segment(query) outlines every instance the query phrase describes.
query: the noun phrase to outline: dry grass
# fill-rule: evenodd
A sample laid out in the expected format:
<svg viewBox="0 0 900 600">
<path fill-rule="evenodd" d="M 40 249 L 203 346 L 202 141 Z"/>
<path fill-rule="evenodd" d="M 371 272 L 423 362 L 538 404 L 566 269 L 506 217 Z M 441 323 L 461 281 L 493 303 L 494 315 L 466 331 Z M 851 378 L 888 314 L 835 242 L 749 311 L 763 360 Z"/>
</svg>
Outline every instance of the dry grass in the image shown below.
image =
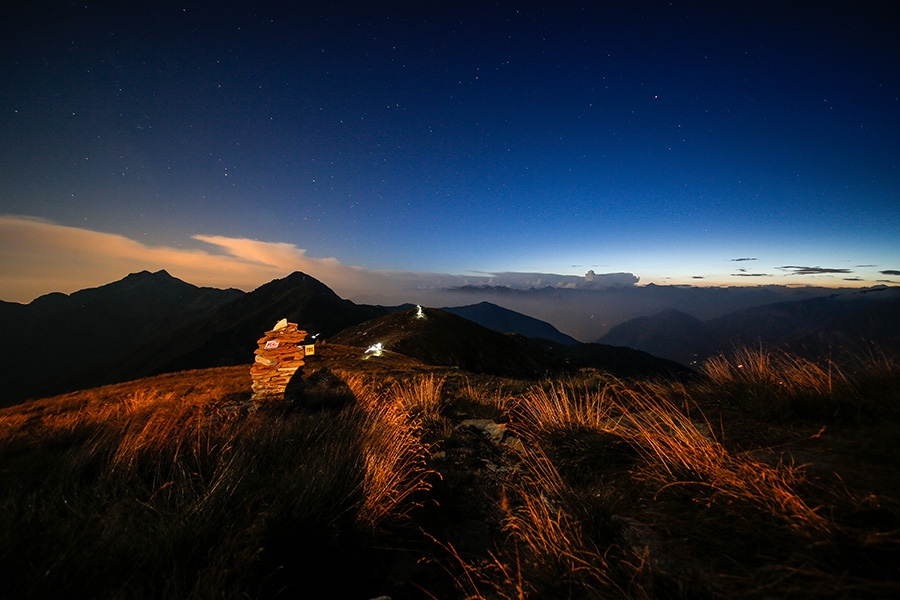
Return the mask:
<svg viewBox="0 0 900 600">
<path fill-rule="evenodd" d="M 607 434 L 628 443 L 643 459 L 640 476 L 658 481 L 659 492 L 674 486 L 701 486 L 707 490 L 704 496 L 729 502 L 735 500 L 745 501 L 814 529 L 827 528 L 825 521 L 803 503 L 791 489 L 801 479 L 799 473 L 784 465 L 776 468 L 754 461 L 746 455 L 733 455 L 714 439 L 707 422 L 692 420 L 671 403 L 664 389 L 650 384 L 628 384 L 612 382 L 597 390 L 580 390 L 558 385 L 533 390 L 523 398 L 522 409 L 530 430 L 537 432 L 556 433 L 581 429 Z"/>
<path fill-rule="evenodd" d="M 390 391 L 390 395 L 395 403 L 402 407 L 408 416 L 426 428 L 443 425 L 442 408 L 442 391 L 446 378 L 431 375 L 421 376 L 408 383 L 395 383 Z"/>
<path fill-rule="evenodd" d="M 602 550 L 591 536 L 584 533 L 584 521 L 568 509 L 574 492 L 561 478 L 550 460 L 536 446 L 522 451 L 521 478 L 504 489 L 500 500 L 504 515 L 503 528 L 506 538 L 502 547 L 488 553 L 485 559 L 475 562 L 460 555 L 453 547 L 436 540 L 448 553 L 457 565 L 456 584 L 465 599 L 484 600 L 499 598 L 506 600 L 523 600 L 527 598 L 591 598 L 632 597 L 615 581 L 624 569 L 633 573 L 632 565 L 622 560 L 624 553 Z M 616 554 L 617 564 L 612 567 L 607 560 L 607 554 Z"/>
<path fill-rule="evenodd" d="M 524 395 L 521 402 L 518 406 L 529 426 L 536 431 L 545 431 L 550 432 L 561 429 L 583 428 L 601 430 L 610 425 L 610 415 L 616 403 L 611 396 L 613 388 L 608 385 L 593 389 L 587 386 L 577 390 L 572 389 L 571 384 L 553 382 L 548 385 L 535 388 Z"/>
<path fill-rule="evenodd" d="M 245 411 L 232 397 L 203 390 L 182 396 L 171 391 L 148 389 L 117 394 L 113 389 L 36 403 L 0 414 L 0 491 L 0 555 L 7 591 L 21 597 L 72 595 L 174 598 L 241 597 L 268 593 L 258 571 L 287 555 L 315 553 L 290 576 L 314 581 L 332 579 L 334 566 L 320 563 L 335 551 L 323 540 L 356 539 L 360 533 L 395 521 L 412 509 L 412 495 L 427 489 L 426 448 L 420 441 L 420 429 L 401 404 L 386 401 L 366 387 L 359 387 L 359 405 L 328 412 Z M 295 535 L 301 546 L 286 541 Z M 336 590 L 351 584 L 332 584 Z"/>
<path fill-rule="evenodd" d="M 835 386 L 846 382 L 846 378 L 840 369 L 833 362 L 828 361 L 823 365 L 802 357 L 782 351 L 747 348 L 736 350 L 730 357 L 720 356 L 709 359 L 703 364 L 703 371 L 718 385 L 752 384 L 766 386 L 786 394 L 812 393 L 825 396 L 834 392 Z"/>
<path fill-rule="evenodd" d="M 891 496 L 900 392 L 898 361 L 882 354 L 839 367 L 771 351 L 747 350 L 706 363 L 707 381 L 685 385 L 621 381 L 592 372 L 535 385 L 438 371 L 320 371 L 312 385 L 315 402 L 302 409 L 248 411 L 249 377 L 225 370 L 102 388 L 0 410 L 0 568 L 9 597 L 264 598 L 299 592 L 312 597 L 377 597 L 380 592 L 357 583 L 378 581 L 396 565 L 380 561 L 378 552 L 411 553 L 430 537 L 449 559 L 455 591 L 425 571 L 415 572 L 426 597 L 488 599 L 564 598 L 889 597 L 900 591 L 900 504 Z M 520 444 L 492 441 L 458 424 L 474 416 L 500 421 Z M 465 528 L 443 518 L 490 522 L 481 548 L 454 549 Z M 787 457 L 819 454 L 845 469 L 845 478 L 813 472 Z M 430 500 L 458 501 L 458 512 Z M 441 458 L 430 456 L 439 443 Z"/>
<path fill-rule="evenodd" d="M 900 361 L 897 357 L 870 346 L 863 351 L 849 355 L 842 353 L 839 361 L 828 357 L 815 361 L 780 350 L 749 348 L 738 349 L 729 355 L 721 355 L 707 360 L 702 367 L 710 382 L 700 393 L 717 398 L 726 405 L 746 411 L 761 419 L 780 419 L 783 423 L 802 418 L 845 423 L 854 422 L 869 425 L 886 418 L 896 421 L 900 413 L 900 407 L 892 400 L 900 396 Z"/>
<path fill-rule="evenodd" d="M 512 565 L 504 567 L 499 559 L 495 559 L 495 564 L 504 575 L 499 590 L 508 589 L 508 585 L 514 581 L 517 594 L 522 590 L 528 590 L 539 597 L 561 594 L 580 597 L 626 597 L 626 591 L 621 585 L 622 579 L 633 579 L 635 561 L 630 562 L 622 548 L 612 548 L 614 540 L 585 532 L 585 526 L 596 525 L 596 520 L 580 504 L 577 492 L 564 481 L 551 460 L 537 444 L 529 444 L 521 451 L 522 467 L 525 477 L 509 489 L 515 505 L 508 508 L 504 528 L 515 544 L 516 568 L 517 576 L 513 581 L 508 575 Z M 610 554 L 615 555 L 615 567 L 607 561 Z M 528 573 L 522 573 L 523 560 Z M 626 570 L 629 575 L 621 577 Z"/>
<path fill-rule="evenodd" d="M 527 441 L 519 454 L 521 476 L 508 489 L 505 529 L 516 551 L 495 554 L 476 569 L 469 563 L 465 582 L 482 581 L 472 597 L 656 597 L 662 589 L 680 584 L 688 597 L 702 589 L 691 574 L 680 573 L 681 583 L 672 579 L 682 557 L 668 554 L 652 532 L 658 527 L 682 527 L 674 523 L 666 526 L 661 506 L 685 498 L 708 511 L 714 506 L 713 518 L 697 521 L 711 528 L 726 520 L 728 536 L 737 532 L 783 542 L 785 538 L 805 540 L 827 537 L 833 524 L 805 502 L 795 488 L 803 484 L 802 472 L 788 465 L 766 465 L 745 454 L 733 455 L 712 437 L 708 423 L 692 420 L 672 402 L 685 403 L 685 390 L 648 383 L 638 384 L 606 379 L 602 383 L 554 382 L 534 388 L 520 398 L 514 418 L 519 424 L 515 430 Z M 594 487 L 584 479 L 585 468 L 601 474 L 608 466 L 589 462 L 591 457 L 614 462 L 623 445 L 631 449 L 628 486 L 620 491 L 624 495 L 649 493 L 631 507 L 633 516 L 656 521 L 649 527 L 629 516 L 614 516 L 613 511 L 628 510 L 607 486 L 621 485 L 607 478 Z M 729 543 L 712 531 L 695 531 L 696 538 L 720 545 Z"/>
<path fill-rule="evenodd" d="M 733 406 L 749 411 L 761 418 L 777 418 L 787 420 L 799 417 L 819 416 L 834 413 L 837 408 L 835 390 L 846 389 L 847 380 L 835 363 L 828 361 L 820 364 L 805 358 L 781 351 L 763 349 L 743 348 L 728 356 L 722 355 L 706 360 L 701 369 L 709 378 L 711 392 L 719 395 L 721 400 Z"/>
<path fill-rule="evenodd" d="M 630 409 L 623 409 L 623 416 L 610 431 L 628 439 L 645 459 L 645 474 L 662 484 L 657 494 L 674 486 L 700 486 L 708 488 L 703 496 L 710 502 L 736 503 L 750 507 L 755 507 L 784 520 L 799 531 L 808 533 L 830 530 L 829 522 L 804 502 L 795 489 L 803 480 L 802 471 L 791 465 L 780 464 L 773 466 L 754 460 L 750 454 L 731 454 L 711 436 L 711 430 L 707 423 L 692 420 L 675 408 L 663 395 L 638 387 L 631 387 L 624 390 Z"/>
<path fill-rule="evenodd" d="M 422 420 L 439 418 L 440 391 L 443 381 L 428 375 L 406 384 L 395 382 L 387 392 L 379 392 L 374 384 L 361 377 L 351 377 L 346 382 L 366 416 L 361 442 L 364 460 L 363 499 L 357 515 L 357 521 L 367 528 L 374 527 L 387 518 L 401 516 L 413 507 L 409 501 L 415 494 L 429 490 L 428 477 L 431 473 L 426 466 L 428 448 L 422 441 Z"/>
</svg>

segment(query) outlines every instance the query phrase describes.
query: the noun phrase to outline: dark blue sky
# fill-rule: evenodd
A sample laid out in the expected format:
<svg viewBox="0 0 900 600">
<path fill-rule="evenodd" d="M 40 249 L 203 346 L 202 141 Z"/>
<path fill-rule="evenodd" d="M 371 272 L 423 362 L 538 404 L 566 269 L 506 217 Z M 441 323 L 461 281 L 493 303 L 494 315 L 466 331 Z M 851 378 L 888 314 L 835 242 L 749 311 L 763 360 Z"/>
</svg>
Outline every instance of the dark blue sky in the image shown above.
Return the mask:
<svg viewBox="0 0 900 600">
<path fill-rule="evenodd" d="M 257 240 L 305 250 L 305 257 L 335 258 L 346 267 L 462 274 L 518 271 L 563 274 L 630 272 L 645 282 L 741 285 L 760 283 L 875 284 L 900 268 L 900 22 L 893 2 L 747 2 L 742 9 L 729 2 L 405 3 L 317 3 L 307 8 L 286 8 L 262 2 L 125 6 L 121 3 L 47 2 L 3 10 L 0 87 L 0 211 L 9 227 L 21 227 L 21 216 L 59 226 L 122 236 L 147 247 L 195 252 L 197 259 L 229 252 L 240 260 L 276 264 L 262 257 L 241 256 L 223 240 Z M 5 266 L 29 254 L 31 240 L 0 247 Z"/>
</svg>

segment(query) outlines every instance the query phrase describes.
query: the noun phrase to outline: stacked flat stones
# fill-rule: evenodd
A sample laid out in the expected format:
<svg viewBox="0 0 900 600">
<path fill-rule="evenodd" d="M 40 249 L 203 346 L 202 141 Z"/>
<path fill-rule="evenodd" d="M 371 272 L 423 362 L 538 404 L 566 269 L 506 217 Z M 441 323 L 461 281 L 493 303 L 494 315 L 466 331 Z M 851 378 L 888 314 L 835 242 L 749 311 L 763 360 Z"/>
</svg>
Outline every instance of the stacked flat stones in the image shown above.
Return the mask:
<svg viewBox="0 0 900 600">
<path fill-rule="evenodd" d="M 304 345 L 307 335 L 307 331 L 299 330 L 297 324 L 287 322 L 285 318 L 258 340 L 258 347 L 255 351 L 255 361 L 251 368 L 253 397 L 252 401 L 257 404 L 285 399 L 286 388 L 299 368 L 304 365 L 305 350 Z"/>
</svg>

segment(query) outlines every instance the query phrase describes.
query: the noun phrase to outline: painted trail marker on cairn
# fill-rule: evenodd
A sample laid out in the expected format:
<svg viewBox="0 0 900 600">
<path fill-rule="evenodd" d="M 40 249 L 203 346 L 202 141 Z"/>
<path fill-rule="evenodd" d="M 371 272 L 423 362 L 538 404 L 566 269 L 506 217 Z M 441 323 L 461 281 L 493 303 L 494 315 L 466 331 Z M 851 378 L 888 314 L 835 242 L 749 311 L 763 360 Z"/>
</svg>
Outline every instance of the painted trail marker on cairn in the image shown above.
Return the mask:
<svg viewBox="0 0 900 600">
<path fill-rule="evenodd" d="M 315 353 L 314 344 L 306 344 L 307 332 L 299 329 L 296 323 L 288 323 L 286 319 L 282 319 L 258 341 L 258 347 L 255 351 L 255 360 L 251 368 L 253 394 L 251 400 L 256 405 L 274 401 L 293 400 L 302 393 L 303 383 L 300 374 L 294 381 L 294 375 L 304 364 L 304 357 Z"/>
</svg>

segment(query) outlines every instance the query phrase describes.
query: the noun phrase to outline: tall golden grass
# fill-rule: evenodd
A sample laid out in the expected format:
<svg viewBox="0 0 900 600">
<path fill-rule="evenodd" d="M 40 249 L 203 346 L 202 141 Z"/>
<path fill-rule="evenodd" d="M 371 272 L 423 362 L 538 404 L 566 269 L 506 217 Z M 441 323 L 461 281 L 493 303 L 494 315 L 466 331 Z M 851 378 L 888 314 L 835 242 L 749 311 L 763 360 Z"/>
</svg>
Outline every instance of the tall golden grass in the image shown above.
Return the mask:
<svg viewBox="0 0 900 600">
<path fill-rule="evenodd" d="M 900 395 L 898 362 L 884 355 L 852 367 L 813 362 L 779 352 L 752 349 L 706 363 L 706 381 L 688 384 L 620 380 L 594 372 L 532 384 L 450 374 L 340 373 L 307 409 L 247 411 L 248 383 L 229 385 L 197 379 L 175 386 L 132 385 L 79 393 L 0 411 L 0 558 L 4 592 L 14 597 L 72 596 L 154 598 L 273 597 L 288 589 L 322 596 L 335 591 L 335 573 L 328 570 L 344 556 L 345 545 L 383 544 L 392 531 L 425 531 L 454 561 L 457 597 L 477 599 L 783 596 L 814 597 L 833 589 L 875 597 L 900 588 L 890 573 L 878 579 L 840 571 L 858 549 L 870 563 L 900 555 L 896 530 L 863 528 L 840 516 L 891 520 L 890 499 L 864 490 L 807 480 L 807 471 L 789 460 L 773 460 L 764 434 L 771 428 L 783 439 L 800 422 L 814 433 L 822 422 L 847 434 L 847 448 L 878 433 L 886 440 L 873 473 L 889 473 Z M 417 519 L 416 508 L 432 496 L 439 469 L 464 469 L 454 479 L 481 481 L 495 504 L 470 517 L 495 519 L 500 534 L 484 552 L 463 556 Z M 453 423 L 470 414 L 501 420 L 521 443 L 477 446 Z M 730 421 L 712 427 L 703 414 L 726 407 L 721 414 L 764 441 L 728 440 Z M 367 555 L 343 568 L 338 577 L 351 578 Z M 431 461 L 433 445 L 441 444 L 443 459 Z M 797 413 L 808 421 L 784 421 Z"/>
<path fill-rule="evenodd" d="M 345 414 L 330 422 L 248 415 L 242 419 L 211 419 L 201 397 L 183 398 L 148 392 L 101 403 L 88 402 L 76 410 L 46 414 L 26 431 L 10 431 L 16 439 L 4 448 L 4 465 L 20 474 L 14 485 L 3 486 L 1 528 L 6 533 L 0 561 L 19 567 L 6 578 L 5 586 L 25 598 L 90 592 L 90 596 L 179 597 L 239 596 L 253 584 L 253 573 L 276 515 L 298 524 L 319 520 L 337 522 L 343 512 L 352 510 L 359 485 L 354 419 Z"/>
<path fill-rule="evenodd" d="M 466 377 L 458 392 L 456 403 L 461 405 L 478 407 L 480 412 L 484 412 L 484 416 L 492 416 L 498 418 L 505 418 L 513 411 L 518 400 L 518 396 L 507 389 L 506 381 L 502 383 L 492 382 L 486 385 L 484 381 L 476 384 L 470 377 Z"/>
<path fill-rule="evenodd" d="M 520 452 L 524 477 L 509 490 L 516 498 L 515 505 L 508 510 L 504 528 L 516 545 L 516 557 L 524 556 L 530 573 L 523 577 L 521 559 L 517 560 L 517 590 L 528 589 L 539 596 L 549 591 L 566 589 L 587 597 L 626 597 L 626 591 L 618 580 L 623 568 L 631 571 L 634 563 L 630 564 L 623 551 L 614 552 L 617 565 L 611 565 L 608 559 L 612 540 L 599 538 L 585 533 L 585 512 L 578 502 L 576 491 L 563 480 L 553 462 L 538 444 L 529 443 Z M 502 581 L 508 584 L 511 580 L 505 576 Z M 495 564 L 499 566 L 502 562 L 495 559 Z"/>
<path fill-rule="evenodd" d="M 740 348 L 729 356 L 721 355 L 706 360 L 702 366 L 703 372 L 717 384 L 754 384 L 771 386 L 787 394 L 810 393 L 825 395 L 833 393 L 835 386 L 847 382 L 847 378 L 839 367 L 829 359 L 823 364 L 780 350 L 771 350 L 763 348 Z"/>
<path fill-rule="evenodd" d="M 873 347 L 849 356 L 843 355 L 840 362 L 827 357 L 816 361 L 784 351 L 761 347 L 737 349 L 730 354 L 713 357 L 703 363 L 702 372 L 709 377 L 708 393 L 717 394 L 726 402 L 764 417 L 810 417 L 814 418 L 833 417 L 852 419 L 894 416 L 900 408 L 887 399 L 897 395 L 900 370 L 900 362 L 896 356 Z"/>
<path fill-rule="evenodd" d="M 460 580 L 472 598 L 524 598 L 564 593 L 571 597 L 653 597 L 673 582 L 670 557 L 648 556 L 653 541 L 634 542 L 636 525 L 625 526 L 629 519 L 613 519 L 604 502 L 609 500 L 610 491 L 595 492 L 567 481 L 559 469 L 570 472 L 588 468 L 579 455 L 576 468 L 566 464 L 567 454 L 559 448 L 594 432 L 598 444 L 626 444 L 634 453 L 629 477 L 647 489 L 653 502 L 677 489 L 676 497 L 688 497 L 698 506 L 718 506 L 723 520 L 732 520 L 726 528 L 778 540 L 791 536 L 801 540 L 830 535 L 834 523 L 804 500 L 797 489 L 805 483 L 802 470 L 792 465 L 762 463 L 747 453 L 731 453 L 718 441 L 696 407 L 690 412 L 683 407 L 691 401 L 684 386 L 590 378 L 585 381 L 557 381 L 535 386 L 519 398 L 512 418 L 516 432 L 526 442 L 518 453 L 520 478 L 506 488 L 512 501 L 504 497 L 501 502 L 508 506 L 504 525 L 516 552 L 496 555 L 478 567 L 466 563 L 466 576 Z M 597 464 L 590 468 L 603 471 L 605 465 Z M 697 532 L 703 537 L 716 532 Z"/>
<path fill-rule="evenodd" d="M 625 383 L 613 379 L 596 390 L 580 390 L 560 385 L 538 388 L 525 395 L 521 407 L 532 432 L 585 429 L 612 435 L 628 443 L 644 460 L 638 475 L 658 482 L 658 493 L 674 486 L 687 487 L 701 486 L 707 490 L 703 495 L 711 501 L 743 501 L 813 530 L 828 530 L 828 522 L 805 503 L 792 489 L 803 480 L 802 473 L 791 466 L 782 464 L 775 467 L 756 461 L 748 454 L 732 454 L 714 438 L 708 423 L 692 419 L 672 403 L 666 387 L 649 383 Z"/>
<path fill-rule="evenodd" d="M 326 412 L 222 410 L 230 400 L 205 392 L 183 395 L 149 389 L 122 394 L 78 395 L 68 400 L 34 402 L 27 411 L 0 416 L 0 454 L 5 482 L 0 493 L 0 564 L 17 566 L 15 576 L 6 578 L 5 587 L 23 597 L 89 592 L 95 597 L 116 596 L 174 598 L 243 597 L 259 584 L 254 577 L 261 562 L 267 560 L 269 542 L 294 532 L 302 538 L 312 531 L 369 531 L 402 518 L 415 504 L 413 496 L 428 489 L 427 446 L 421 442 L 421 426 L 411 413 L 433 413 L 441 381 L 434 378 L 396 387 L 386 396 L 357 381 L 350 380 L 358 404 Z"/>
<path fill-rule="evenodd" d="M 428 477 L 432 473 L 426 466 L 428 447 L 422 440 L 422 419 L 435 420 L 439 417 L 440 391 L 443 381 L 430 375 L 416 379 L 410 383 L 395 383 L 386 391 L 379 391 L 373 381 L 357 376 L 348 378 L 347 382 L 366 418 L 361 440 L 364 460 L 363 499 L 357 515 L 358 521 L 366 527 L 373 527 L 389 516 L 401 516 L 413 507 L 409 503 L 411 496 L 429 489 Z"/>
</svg>

